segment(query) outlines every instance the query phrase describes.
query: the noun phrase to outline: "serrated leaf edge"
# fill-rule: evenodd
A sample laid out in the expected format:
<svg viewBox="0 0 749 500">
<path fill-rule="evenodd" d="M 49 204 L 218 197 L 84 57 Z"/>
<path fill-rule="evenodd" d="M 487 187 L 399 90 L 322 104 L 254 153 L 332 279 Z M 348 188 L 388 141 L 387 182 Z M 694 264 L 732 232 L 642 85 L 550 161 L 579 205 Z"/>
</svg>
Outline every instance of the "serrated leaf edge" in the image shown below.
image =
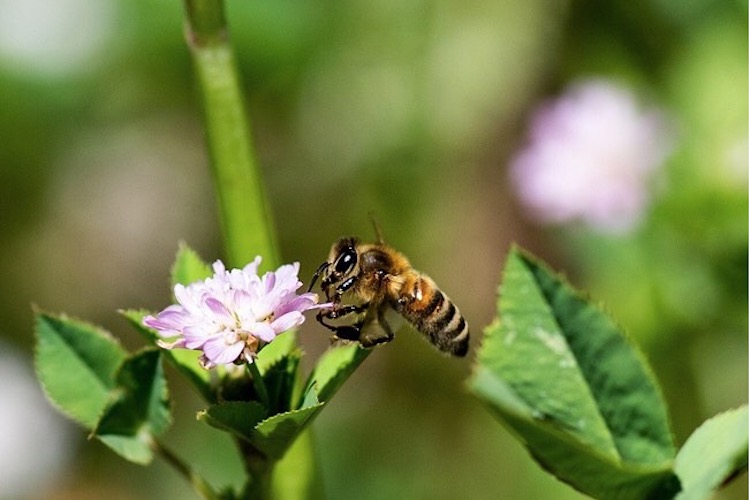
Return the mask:
<svg viewBox="0 0 749 500">
<path fill-rule="evenodd" d="M 109 340 L 119 347 L 124 355 L 123 359 L 118 365 L 115 371 L 115 378 L 120 369 L 130 353 L 124 349 L 119 340 L 115 337 L 107 330 L 100 326 L 95 324 L 64 313 L 52 313 L 41 309 L 35 305 L 31 305 L 36 321 L 42 316 L 53 317 L 63 321 L 77 322 L 90 328 Z M 93 427 L 90 428 L 67 410 L 60 405 L 52 396 L 45 382 L 39 376 L 37 364 L 39 345 L 38 338 L 35 338 L 32 354 L 33 365 L 36 378 L 48 403 L 58 411 L 81 427 L 89 431 L 93 431 Z M 107 404 L 102 407 L 97 416 L 97 423 L 110 403 L 111 394 L 117 387 L 108 389 L 110 394 Z M 38 335 L 35 323 L 34 330 L 35 336 Z"/>
</svg>

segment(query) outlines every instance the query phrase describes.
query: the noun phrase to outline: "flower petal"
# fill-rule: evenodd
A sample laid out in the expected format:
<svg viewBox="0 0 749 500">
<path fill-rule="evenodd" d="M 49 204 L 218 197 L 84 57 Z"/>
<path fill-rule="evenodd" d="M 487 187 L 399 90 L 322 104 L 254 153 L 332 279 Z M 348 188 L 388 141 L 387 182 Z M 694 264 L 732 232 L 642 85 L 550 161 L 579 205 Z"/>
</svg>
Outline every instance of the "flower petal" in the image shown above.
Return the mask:
<svg viewBox="0 0 749 500">
<path fill-rule="evenodd" d="M 276 330 L 269 324 L 265 322 L 259 322 L 252 326 L 250 331 L 253 336 L 267 343 L 272 341 L 276 336 L 280 332 Z"/>
<path fill-rule="evenodd" d="M 204 302 L 209 309 L 214 314 L 219 318 L 225 322 L 232 322 L 233 320 L 231 313 L 224 303 L 217 299 L 213 297 L 205 297 Z"/>
<path fill-rule="evenodd" d="M 214 271 L 214 275 L 223 275 L 226 271 L 226 270 L 225 266 L 221 260 L 217 260 L 213 263 L 212 267 Z"/>
<path fill-rule="evenodd" d="M 183 334 L 185 341 L 185 346 L 189 349 L 198 349 L 202 347 L 208 339 L 221 335 L 218 333 L 211 333 L 204 325 L 200 325 L 189 326 L 183 329 Z"/>
<path fill-rule="evenodd" d="M 300 311 L 291 311 L 275 319 L 271 324 L 273 330 L 278 334 L 300 325 L 304 322 L 304 317 Z"/>
<path fill-rule="evenodd" d="M 189 315 L 181 306 L 173 305 L 166 308 L 155 317 L 150 315 L 143 319 L 143 325 L 158 330 L 159 335 L 168 334 L 179 334 L 183 324 Z"/>
<path fill-rule="evenodd" d="M 316 306 L 318 299 L 317 293 L 306 293 L 298 296 L 295 296 L 289 300 L 286 301 L 275 310 L 275 314 L 279 316 L 291 311 L 296 311 L 303 312 L 310 309 L 317 308 Z"/>
<path fill-rule="evenodd" d="M 181 348 L 185 347 L 185 343 L 184 339 L 179 339 L 172 342 L 167 342 L 163 340 L 159 340 L 156 342 L 158 346 L 165 349 L 170 350 L 174 348 Z"/>
<path fill-rule="evenodd" d="M 244 348 L 244 341 L 237 341 L 228 345 L 225 337 L 222 334 L 206 341 L 203 347 L 203 351 L 207 359 L 214 364 L 229 364 L 234 362 L 240 355 Z"/>
</svg>

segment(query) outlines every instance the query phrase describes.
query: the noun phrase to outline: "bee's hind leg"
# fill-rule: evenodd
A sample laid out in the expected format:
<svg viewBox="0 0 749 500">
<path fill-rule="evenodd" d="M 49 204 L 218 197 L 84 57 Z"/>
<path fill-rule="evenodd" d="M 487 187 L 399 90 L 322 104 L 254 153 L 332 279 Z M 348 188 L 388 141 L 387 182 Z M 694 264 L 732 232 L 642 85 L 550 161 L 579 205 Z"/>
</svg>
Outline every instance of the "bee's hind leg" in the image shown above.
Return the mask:
<svg viewBox="0 0 749 500">
<path fill-rule="evenodd" d="M 385 319 L 384 314 L 384 310 L 380 309 L 377 313 L 377 317 L 376 320 L 371 320 L 368 328 L 364 330 L 363 334 L 360 339 L 360 342 L 363 347 L 372 347 L 378 344 L 391 342 L 394 338 L 394 335 L 390 326 Z"/>
<path fill-rule="evenodd" d="M 335 333 L 333 340 L 358 341 L 363 348 L 371 348 L 378 344 L 390 342 L 395 337 L 389 325 L 385 320 L 383 311 L 378 311 L 375 318 L 372 310 L 368 310 L 369 304 L 349 305 L 330 310 L 317 312 L 317 321 Z M 351 314 L 358 314 L 367 311 L 365 316 L 351 325 L 333 325 L 326 322 L 326 320 L 336 319 Z"/>
<path fill-rule="evenodd" d="M 334 335 L 335 339 L 339 339 L 353 341 L 360 341 L 361 331 L 361 324 L 357 323 L 352 325 L 343 325 L 339 326 L 334 329 Z"/>
<path fill-rule="evenodd" d="M 337 319 L 350 314 L 356 314 L 361 313 L 367 310 L 368 304 L 360 305 L 347 305 L 335 309 L 323 311 L 319 311 L 316 317 L 318 322 L 330 330 L 334 332 L 333 342 L 338 339 L 353 341 L 360 341 L 360 336 L 365 319 L 360 320 L 350 325 L 333 325 L 326 322 L 326 320 L 333 319 Z"/>
</svg>

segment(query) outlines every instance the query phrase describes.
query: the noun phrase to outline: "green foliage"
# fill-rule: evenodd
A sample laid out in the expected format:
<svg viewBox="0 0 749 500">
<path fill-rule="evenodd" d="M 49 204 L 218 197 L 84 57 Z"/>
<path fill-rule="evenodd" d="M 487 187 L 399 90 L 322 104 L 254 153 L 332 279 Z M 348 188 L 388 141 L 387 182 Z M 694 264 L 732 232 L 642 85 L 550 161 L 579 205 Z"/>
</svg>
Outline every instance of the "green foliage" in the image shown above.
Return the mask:
<svg viewBox="0 0 749 500">
<path fill-rule="evenodd" d="M 640 354 L 634 349 L 611 319 L 585 300 L 572 288 L 533 259 L 514 249 L 507 260 L 499 305 L 500 321 L 488 326 L 471 388 L 513 432 L 519 435 L 542 466 L 582 492 L 601 498 L 647 498 L 673 495 L 678 489 L 678 482 L 671 469 L 674 450 L 664 404 L 655 381 Z"/>
<path fill-rule="evenodd" d="M 258 353 L 257 364 L 256 366 L 264 384 L 268 399 L 268 410 L 270 414 L 288 411 L 293 407 L 292 403 L 294 396 L 298 391 L 298 369 L 302 356 L 302 352 L 297 345 L 297 336 L 295 331 L 289 331 L 280 335 Z M 252 379 L 257 393 L 258 389 L 258 380 Z"/>
<path fill-rule="evenodd" d="M 167 392 L 158 351 L 148 350 L 128 357 L 117 341 L 104 331 L 85 323 L 62 316 L 55 316 L 45 313 L 37 313 L 36 320 L 37 347 L 35 361 L 38 376 L 48 396 L 62 412 L 76 420 L 124 458 L 140 464 L 149 463 L 153 455 L 150 449 L 152 440 L 166 429 L 170 421 Z"/>
<path fill-rule="evenodd" d="M 538 261 L 514 248 L 507 259 L 498 307 L 501 319 L 489 325 L 469 387 L 524 444 L 542 467 L 584 493 L 603 499 L 656 499 L 701 500 L 747 467 L 747 406 L 713 418 L 696 431 L 676 456 L 665 407 L 656 382 L 643 358 L 612 319 Z M 267 488 L 265 471 L 285 456 L 324 406 L 371 352 L 353 344 L 331 348 L 319 360 L 303 384 L 299 372 L 302 354 L 294 331 L 283 334 L 262 349 L 248 371 L 222 370 L 213 384 L 194 351 L 146 349 L 129 356 L 107 332 L 80 321 L 39 312 L 36 316 L 36 369 L 49 398 L 64 412 L 91 430 L 92 434 L 125 459 L 141 464 L 150 463 L 155 452 L 165 453 L 156 440 L 171 424 L 169 396 L 160 358 L 165 357 L 204 395 L 211 406 L 198 413 L 198 420 L 234 436 L 254 472 L 249 486 Z M 183 282 L 206 273 L 208 268 L 194 252 L 182 244 L 173 271 L 173 282 Z M 121 313 L 153 345 L 159 337 L 141 323 L 147 312 L 132 310 Z M 181 464 L 198 491 L 212 492 L 204 480 Z M 257 469 L 257 459 L 267 464 Z"/>
<path fill-rule="evenodd" d="M 152 460 L 154 439 L 163 433 L 171 423 L 171 415 L 168 392 L 161 362 L 160 351 L 149 349 L 135 354 L 126 359 L 117 374 L 117 391 L 96 425 L 93 434 L 117 453 L 130 461 L 141 464 L 148 464 Z"/>
<path fill-rule="evenodd" d="M 305 394 L 308 395 L 313 388 L 321 401 L 328 401 L 372 351 L 361 348 L 357 343 L 328 350 L 318 361 L 305 386 Z"/>
<path fill-rule="evenodd" d="M 107 332 L 82 322 L 44 313 L 37 313 L 37 372 L 49 397 L 62 411 L 92 430 L 92 434 L 125 459 L 143 465 L 150 463 L 155 453 L 159 453 L 186 475 L 196 489 L 207 498 L 216 497 L 206 482 L 158 442 L 158 437 L 166 431 L 171 422 L 169 395 L 161 361 L 163 356 L 193 384 L 211 406 L 198 413 L 198 420 L 231 434 L 237 441 L 251 474 L 249 487 L 267 487 L 267 474 L 301 436 L 324 406 L 370 352 L 355 345 L 336 347 L 325 354 L 303 384 L 299 370 L 302 354 L 295 331 L 283 333 L 262 349 L 247 371 L 220 367 L 211 372 L 199 366 L 199 351 L 182 349 L 166 350 L 154 348 L 160 338 L 155 331 L 143 325 L 143 319 L 150 313 L 142 310 L 126 310 L 120 312 L 151 346 L 130 356 Z M 172 282 L 186 284 L 210 275 L 210 269 L 193 250 L 181 243 L 172 272 Z"/>
<path fill-rule="evenodd" d="M 745 470 L 747 465 L 747 406 L 712 418 L 693 434 L 676 457 L 665 406 L 654 378 L 643 358 L 612 319 L 563 280 L 533 258 L 514 248 L 507 259 L 498 306 L 500 318 L 488 327 L 470 385 L 471 389 L 489 408 L 526 446 L 533 457 L 548 471 L 577 489 L 596 498 L 625 500 L 629 498 L 695 500 L 707 499 L 715 489 Z"/>
<path fill-rule="evenodd" d="M 710 498 L 712 492 L 737 475 L 747 470 L 747 448 L 749 439 L 748 432 L 749 426 L 747 406 L 745 405 L 737 409 L 725 412 L 708 420 L 692 434 L 677 455 L 674 468 L 681 481 L 683 490 L 675 500 L 700 500 Z"/>
<path fill-rule="evenodd" d="M 317 414 L 324 404 L 317 401 L 310 400 L 299 409 L 273 415 L 265 419 L 267 412 L 263 406 L 257 402 L 232 402 L 220 403 L 198 413 L 198 419 L 216 428 L 227 431 L 249 443 L 268 458 L 274 461 L 279 460 Z"/>
<path fill-rule="evenodd" d="M 503 140 L 511 125 L 496 118 L 507 116 L 514 122 L 539 99 L 581 76 L 622 77 L 665 108 L 674 121 L 676 156 L 658 181 L 646 228 L 635 235 L 576 240 L 561 253 L 573 257 L 572 265 L 640 341 L 659 346 L 662 383 L 676 397 L 671 412 L 679 436 L 693 426 L 702 410 L 745 398 L 746 343 L 746 2 L 634 2 L 483 2 L 464 9 L 459 1 L 430 4 L 426 18 L 421 4 L 387 3 L 286 2 L 247 1 L 226 6 L 234 43 L 247 85 L 246 106 L 232 93 L 224 106 L 230 110 L 252 109 L 260 129 L 272 128 L 257 145 L 271 160 L 264 170 L 273 188 L 272 206 L 283 221 L 284 246 L 307 263 L 334 234 L 360 231 L 350 213 L 374 208 L 384 216 L 392 241 L 416 249 L 426 233 L 450 233 L 465 220 L 466 193 L 480 206 L 495 210 L 505 190 L 474 190 L 476 176 L 487 177 L 485 161 L 466 154 L 489 142 L 500 144 L 497 156 L 509 157 L 518 141 Z M 111 199 L 104 180 L 137 173 L 122 168 L 132 156 L 157 154 L 164 161 L 148 163 L 153 178 L 177 179 L 181 200 L 162 190 L 157 198 L 192 220 L 188 226 L 158 227 L 162 237 L 210 227 L 195 186 L 204 186 L 189 168 L 181 175 L 173 168 L 184 160 L 184 145 L 196 143 L 191 119 L 195 81 L 190 78 L 178 3 L 137 1 L 118 4 L 118 28 L 107 33 L 128 56 L 107 64 L 108 51 L 92 50 L 81 73 L 46 72 L 33 54 L 29 73 L 12 58 L 5 58 L 0 122 L 7 134 L 1 162 L 5 264 L 4 333 L 23 343 L 30 283 L 44 281 L 42 301 L 59 301 L 79 283 L 96 282 L 74 266 L 86 252 L 80 241 L 100 242 L 96 232 L 80 238 L 80 209 L 94 206 L 103 217 L 99 198 L 77 188 L 91 186 Z M 37 318 L 37 372 L 50 398 L 63 411 L 91 429 L 106 405 L 125 351 L 106 361 L 108 347 L 98 348 L 93 360 L 45 318 Z M 327 466 L 347 472 L 325 479 L 339 497 L 383 498 L 402 473 L 397 460 L 350 462 L 347 441 L 368 438 L 370 453 L 386 452 L 391 442 L 373 439 L 359 418 L 351 418 L 329 434 L 353 436 L 348 440 L 328 438 Z M 333 350 L 315 367 L 314 382 L 291 378 L 293 357 L 285 354 L 262 370 L 268 391 L 294 383 L 288 409 L 302 406 L 314 385 L 321 401 L 349 375 L 335 367 L 326 377 L 323 362 L 345 352 Z M 520 414 L 530 433 L 556 421 L 530 407 L 492 371 L 480 366 L 474 376 L 492 396 Z M 416 405 L 399 405 L 388 413 L 404 435 L 429 436 L 426 446 L 452 438 L 458 425 L 468 437 L 478 432 L 466 411 L 436 434 L 422 432 L 426 422 L 412 417 Z M 162 351 L 212 406 L 221 399 L 213 391 L 225 373 L 200 369 L 194 350 Z M 464 458 L 477 455 L 510 466 L 516 456 L 490 446 L 491 440 L 463 439 L 461 453 L 445 454 L 438 465 L 457 476 L 476 467 Z M 612 453 L 640 453 L 617 434 L 603 416 L 595 434 L 562 427 L 561 438 L 601 443 Z M 491 484 L 497 497 L 541 498 L 532 481 L 511 473 Z M 686 491 L 693 487 L 688 480 L 713 469 L 688 454 L 686 445 L 673 463 Z M 391 379 L 404 380 L 403 392 L 416 390 L 424 379 L 408 376 L 413 356 L 392 357 Z M 234 212 L 255 217 L 257 224 L 224 218 L 235 234 L 273 232 L 266 219 L 237 205 Z M 408 470 L 410 485 L 424 497 L 439 487 L 426 465 Z M 111 259 L 123 252 L 98 252 L 97 266 L 83 266 L 91 273 L 133 262 Z M 511 238 L 522 221 L 514 219 L 487 232 L 488 242 Z M 132 294 L 121 273 L 99 286 Z M 172 272 L 175 282 L 187 283 L 204 275 L 189 269 Z M 301 205 L 312 219 L 325 216 L 327 231 L 297 215 Z M 127 311 L 126 316 L 141 332 L 153 334 L 139 324 L 144 312 Z M 574 413 L 550 404 L 564 418 L 559 427 L 574 424 Z M 102 102 L 91 106 L 91 88 L 124 91 L 101 93 Z M 490 270 L 494 264 L 476 254 L 473 269 Z M 128 74 L 137 85 L 111 85 L 118 74 Z M 439 56 L 467 53 L 457 68 Z M 218 189 L 240 189 L 248 184 L 228 178 Z M 227 128 L 208 137 L 250 137 Z M 247 201 L 262 200 L 253 187 L 237 196 Z M 648 444 L 644 453 L 654 459 L 666 448 Z M 493 168 L 487 180 L 500 185 L 505 173 Z M 139 196 L 128 196 L 130 205 L 154 208 Z M 745 442 L 737 427 L 734 441 L 725 427 L 727 444 Z M 258 249 L 242 242 L 244 255 L 254 256 Z M 108 8 L 91 13 L 106 23 Z M 486 496 L 475 489 L 465 489 L 465 497 Z M 157 131 L 160 139 L 155 152 L 149 139 Z M 148 224 L 141 220 L 140 235 L 148 238 Z M 335 199 L 338 210 L 318 201 Z M 419 182 L 443 177 L 450 183 Z M 349 475 L 376 480 L 351 482 Z M 63 190 L 45 189 L 56 180 Z M 530 371 L 536 359 L 522 359 Z M 244 397 L 256 397 L 251 383 Z M 78 183 L 81 172 L 93 182 Z M 194 220 L 195 206 L 204 217 Z"/>
<path fill-rule="evenodd" d="M 307 383 L 301 400 L 294 410 L 274 415 L 261 422 L 254 428 L 249 441 L 269 457 L 276 459 L 280 458 L 296 439 L 314 419 L 325 405 L 371 351 L 364 350 L 357 345 L 349 345 L 331 348 L 318 362 Z"/>
<path fill-rule="evenodd" d="M 36 341 L 35 364 L 37 375 L 49 399 L 64 413 L 88 429 L 93 429 L 110 396 L 110 391 L 116 386 L 115 373 L 127 355 L 119 343 L 106 332 L 89 324 L 61 316 L 56 316 L 42 312 L 36 312 Z"/>
<path fill-rule="evenodd" d="M 293 354 L 299 352 L 297 345 L 297 336 L 295 331 L 291 330 L 283 333 L 274 339 L 274 341 L 262 349 L 258 354 L 256 362 L 260 373 L 264 375 L 275 365 L 276 365 L 283 359 Z"/>
<path fill-rule="evenodd" d="M 214 405 L 198 413 L 198 419 L 205 422 L 214 427 L 227 431 L 249 443 L 257 450 L 273 461 L 279 460 L 315 417 L 324 404 L 311 397 L 298 409 L 273 415 L 266 419 L 266 409 L 260 404 L 254 401 L 250 402 L 230 402 Z"/>
<path fill-rule="evenodd" d="M 322 408 L 325 403 L 309 400 L 304 407 L 284 413 L 274 415 L 261 422 L 254 428 L 250 442 L 268 457 L 274 460 L 280 459 L 298 437 L 313 420 Z"/>
<path fill-rule="evenodd" d="M 196 281 L 205 279 L 212 275 L 211 267 L 201 259 L 199 255 L 184 242 L 180 242 L 174 264 L 171 269 L 171 284 L 172 288 L 177 284 L 187 285 Z"/>
<path fill-rule="evenodd" d="M 251 442 L 253 432 L 256 425 L 267 417 L 267 410 L 263 405 L 256 401 L 228 401 L 230 402 L 219 403 L 199 412 L 197 418 L 216 428 L 229 432 L 238 437 Z"/>
<path fill-rule="evenodd" d="M 259 353 L 257 363 L 269 396 L 270 408 L 265 407 L 257 401 L 220 403 L 198 413 L 198 419 L 214 427 L 227 431 L 249 443 L 271 460 L 279 460 L 304 430 L 308 427 L 324 406 L 370 352 L 355 345 L 340 346 L 330 349 L 319 361 L 310 376 L 300 400 L 296 406 L 282 410 L 283 397 L 288 398 L 292 391 L 291 383 L 297 379 L 297 370 L 300 352 L 295 346 L 293 331 L 280 336 L 278 347 L 275 341 Z"/>
</svg>

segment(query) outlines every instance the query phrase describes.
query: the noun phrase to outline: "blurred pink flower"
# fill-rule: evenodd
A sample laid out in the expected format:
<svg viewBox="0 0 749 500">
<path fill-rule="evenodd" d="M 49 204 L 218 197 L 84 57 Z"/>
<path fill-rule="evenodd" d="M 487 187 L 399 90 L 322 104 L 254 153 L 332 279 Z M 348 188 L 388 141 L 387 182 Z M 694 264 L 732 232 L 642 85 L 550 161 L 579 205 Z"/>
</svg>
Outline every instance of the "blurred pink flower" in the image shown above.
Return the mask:
<svg viewBox="0 0 749 500">
<path fill-rule="evenodd" d="M 632 229 L 638 224 L 649 201 L 649 182 L 671 151 L 672 138 L 659 111 L 641 109 L 632 92 L 604 81 L 586 81 L 573 86 L 561 98 L 542 107 L 533 118 L 527 146 L 515 157 L 510 166 L 510 175 L 521 201 L 539 221 L 547 223 L 562 223 L 578 220 L 608 232 L 622 232 Z"/>
<path fill-rule="evenodd" d="M 163 339 L 157 343 L 165 349 L 182 348 L 202 350 L 201 363 L 206 369 L 221 364 L 230 364 L 242 361 L 252 363 L 254 357 L 262 346 L 274 340 L 277 335 L 303 323 L 305 311 L 320 307 L 317 294 L 311 293 L 295 294 L 302 285 L 298 278 L 299 263 L 283 265 L 274 272 L 267 272 L 261 277 L 256 274 L 261 258 L 257 256 L 254 261 L 243 268 L 227 271 L 221 260 L 213 264 L 214 275 L 206 280 L 195 282 L 187 286 L 176 284 L 173 292 L 179 304 L 171 305 L 156 315 L 144 318 L 143 324 L 156 330 Z"/>
</svg>

